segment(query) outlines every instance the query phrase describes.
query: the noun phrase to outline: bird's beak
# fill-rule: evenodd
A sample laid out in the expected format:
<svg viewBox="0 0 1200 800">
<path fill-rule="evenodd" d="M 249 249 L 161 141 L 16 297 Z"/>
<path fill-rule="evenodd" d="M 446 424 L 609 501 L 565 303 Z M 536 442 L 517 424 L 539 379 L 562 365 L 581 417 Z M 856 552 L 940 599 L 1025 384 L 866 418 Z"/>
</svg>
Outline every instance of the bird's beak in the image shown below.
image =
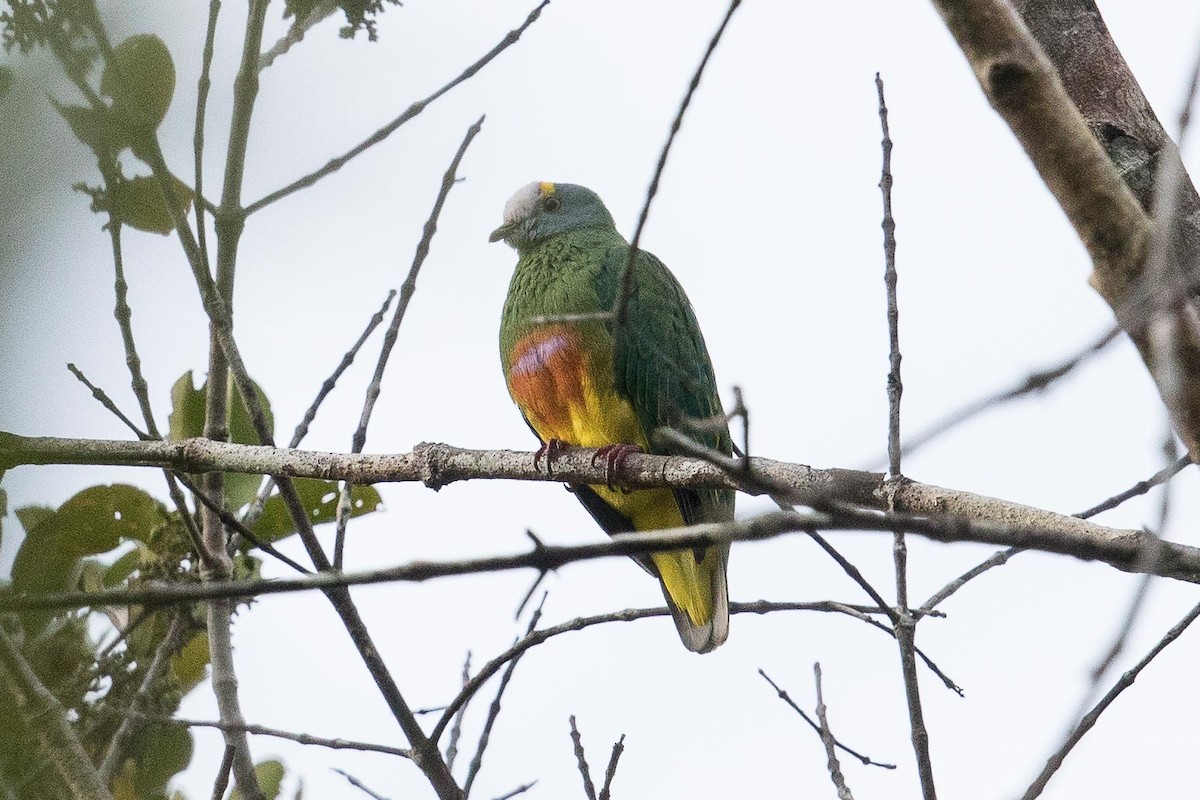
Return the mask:
<svg viewBox="0 0 1200 800">
<path fill-rule="evenodd" d="M 516 223 L 507 223 L 497 228 L 489 235 L 488 240 L 491 244 L 506 238 L 512 230 L 516 227 Z"/>
</svg>

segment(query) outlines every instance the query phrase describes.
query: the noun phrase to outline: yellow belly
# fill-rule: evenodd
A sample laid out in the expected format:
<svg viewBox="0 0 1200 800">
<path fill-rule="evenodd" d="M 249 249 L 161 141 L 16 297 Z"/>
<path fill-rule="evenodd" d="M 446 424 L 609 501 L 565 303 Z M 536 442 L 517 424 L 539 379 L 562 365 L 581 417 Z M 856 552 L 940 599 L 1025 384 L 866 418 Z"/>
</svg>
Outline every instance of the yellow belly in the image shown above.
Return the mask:
<svg viewBox="0 0 1200 800">
<path fill-rule="evenodd" d="M 509 392 L 543 443 L 555 439 L 571 446 L 593 448 L 614 444 L 632 444 L 649 451 L 647 436 L 630 402 L 616 393 L 611 381 L 611 364 L 594 365 L 587 348 L 582 346 L 578 332 L 566 326 L 547 326 L 524 337 L 514 349 L 508 376 Z M 700 563 L 691 549 L 651 554 L 651 560 L 674 603 L 697 625 L 707 625 L 713 615 L 712 571 L 719 568 L 715 548 Z M 624 492 L 601 485 L 590 486 L 597 495 L 631 522 L 636 532 L 682 527 L 685 523 L 673 491 L 664 489 Z"/>
</svg>

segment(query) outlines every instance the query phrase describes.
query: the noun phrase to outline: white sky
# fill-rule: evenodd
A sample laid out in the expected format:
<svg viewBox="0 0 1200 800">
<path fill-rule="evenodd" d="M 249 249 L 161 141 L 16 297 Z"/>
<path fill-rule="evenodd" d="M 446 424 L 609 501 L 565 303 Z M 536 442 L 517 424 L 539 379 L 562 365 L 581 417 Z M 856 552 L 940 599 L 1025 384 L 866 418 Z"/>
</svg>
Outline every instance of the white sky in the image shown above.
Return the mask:
<svg viewBox="0 0 1200 800">
<path fill-rule="evenodd" d="M 886 79 L 893 139 L 906 431 L 914 432 L 962 404 L 1074 352 L 1112 324 L 1109 310 L 1087 285 L 1088 258 L 1003 122 L 989 109 L 965 61 L 928 3 L 746 3 L 736 16 L 694 102 L 642 241 L 677 273 L 697 309 L 723 390 L 740 384 L 752 409 L 755 453 L 827 468 L 877 462 L 886 437 L 886 355 L 874 72 Z M 368 438 L 368 452 L 405 451 L 424 439 L 480 448 L 530 449 L 534 442 L 504 390 L 494 340 L 514 253 L 485 241 L 511 191 L 533 179 L 582 183 L 598 191 L 629 235 L 669 123 L 725 3 L 574 3 L 558 0 L 515 48 L 339 174 L 250 218 L 239 265 L 236 327 L 245 361 L 271 399 L 282 441 L 386 293 L 401 283 L 445 168 L 470 123 L 486 112 L 485 127 L 466 157 L 403 327 Z M 733 620 L 729 643 L 704 658 L 685 652 L 666 618 L 572 633 L 531 652 L 515 672 L 474 795 L 488 799 L 537 778 L 531 798 L 582 797 L 566 722 L 575 713 L 597 775 L 615 738 L 627 733 L 615 798 L 833 796 L 819 741 L 755 673 L 761 667 L 812 709 L 812 662 L 822 662 L 832 728 L 849 745 L 900 768 L 892 772 L 841 762 L 856 797 L 919 797 L 895 644 L 849 617 L 783 614 Z M 921 670 L 935 775 L 942 797 L 1018 796 L 1056 745 L 1136 586 L 1136 577 L 1067 559 L 1027 555 L 975 582 L 943 607 L 951 617 L 922 624 L 918 642 L 967 692 L 961 700 Z M 26 165 L 62 191 L 50 201 L 38 195 L 19 212 L 37 221 L 7 243 L 24 268 L 2 275 L 0 429 L 26 434 L 123 438 L 128 435 L 63 368 L 71 360 L 134 412 L 113 312 L 109 241 L 81 195 L 61 200 L 71 182 L 97 176 L 53 114 L 43 114 L 45 144 Z M 381 17 L 379 44 L 340 41 L 329 21 L 263 75 L 243 194 L 249 202 L 326 162 L 443 83 L 523 20 L 533 2 L 410 1 Z M 916 479 L 1074 513 L 1159 469 L 1162 407 L 1130 345 L 1119 343 L 1052 392 L 987 414 L 908 459 L 904 472 Z M 315 594 L 266 598 L 236 618 L 235 643 L 244 712 L 251 722 L 322 736 L 405 744 L 327 602 Z M 418 485 L 381 486 L 388 511 L 351 524 L 347 569 L 522 550 L 527 527 L 549 542 L 591 542 L 603 536 L 569 494 L 555 485 L 471 482 L 433 493 Z M 1160 657 L 1089 734 L 1051 784 L 1045 798 L 1174 796 L 1191 786 L 1200 704 L 1193 687 L 1200 633 L 1191 631 Z M 525 625 L 511 617 L 532 576 L 517 573 L 355 591 L 376 642 L 413 707 L 442 705 L 455 693 L 465 650 L 480 663 L 504 649 Z M 206 323 L 175 239 L 129 233 L 126 258 L 134 325 L 161 427 L 167 419 L 169 385 L 185 370 L 205 371 Z M 1174 120 L 1200 33 L 1200 6 L 1178 0 L 1100 4 L 1117 41 L 1163 120 Z M 735 547 L 729 573 L 733 599 L 864 601 L 858 589 L 805 538 Z M 330 751 L 256 737 L 255 759 L 281 756 L 312 798 L 365 797 L 330 769 L 342 767 L 388 798 L 432 796 L 415 767 L 388 756 Z M 167 41 L 181 78 L 162 136 L 172 168 L 187 176 L 205 3 L 192 2 L 135 22 L 110 15 L 114 39 L 151 29 Z M 658 588 L 630 562 L 613 560 L 572 566 L 547 579 L 546 623 L 661 601 Z M 157 474 L 58 467 L 15 469 L 4 478 L 10 506 L 59 502 L 94 482 L 135 481 L 163 496 Z M 208 128 L 207 194 L 216 198 L 244 9 L 224 3 Z M 347 451 L 379 344 L 374 339 L 324 408 L 305 447 Z M 992 551 L 986 547 L 936 545 L 910 540 L 911 594 L 917 603 Z M 1121 669 L 1133 664 L 1197 599 L 1194 586 L 1156 582 Z M 891 594 L 891 537 L 849 533 L 831 538 L 887 596 Z M 219 734 L 196 731 L 196 759 L 179 784 L 193 800 L 208 796 L 221 753 Z M 1200 481 L 1194 468 L 1176 479 L 1170 539 L 1195 544 Z M 1157 514 L 1157 494 L 1102 517 L 1115 527 L 1151 525 Z M 463 774 L 494 688 L 487 686 L 468 715 Z M 182 716 L 215 719 L 214 701 L 205 686 L 184 701 Z M 11 564 L 15 520 L 8 517 L 0 565 Z M 268 41 L 283 33 L 280 3 L 272 9 Z M 740 498 L 740 514 L 765 510 L 765 502 Z"/>
</svg>

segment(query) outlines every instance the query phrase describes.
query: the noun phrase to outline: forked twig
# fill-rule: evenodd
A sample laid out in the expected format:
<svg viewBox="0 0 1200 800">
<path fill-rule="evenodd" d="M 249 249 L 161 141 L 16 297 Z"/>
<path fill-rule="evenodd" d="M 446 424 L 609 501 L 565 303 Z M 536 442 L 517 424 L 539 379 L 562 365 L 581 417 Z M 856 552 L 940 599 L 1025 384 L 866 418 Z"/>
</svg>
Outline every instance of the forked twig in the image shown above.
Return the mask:
<svg viewBox="0 0 1200 800">
<path fill-rule="evenodd" d="M 793 701 L 788 693 L 777 684 L 761 668 L 757 671 L 774 689 L 780 699 L 797 713 L 818 734 L 822 734 L 822 727 L 816 722 Z M 877 762 L 834 739 L 837 748 L 842 750 L 867 766 L 875 766 L 890 770 L 897 769 L 895 764 Z"/>
<path fill-rule="evenodd" d="M 817 718 L 820 728 L 820 736 L 825 748 L 827 759 L 827 768 L 838 795 L 839 800 L 853 800 L 853 796 L 846 782 L 836 755 L 836 740 L 828 724 L 826 707 L 823 697 L 821 668 L 819 663 L 814 663 L 813 667 L 817 702 L 816 711 Z"/>
<path fill-rule="evenodd" d="M 522 35 L 539 17 L 549 0 L 543 0 L 517 29 L 512 30 L 491 50 L 449 82 L 425 98 L 412 104 L 404 112 L 363 141 L 345 153 L 330 160 L 322 167 L 308 174 L 246 206 L 245 213 L 249 215 L 299 190 L 315 184 L 319 180 L 340 169 L 351 160 L 388 137 L 400 127 L 423 112 L 428 106 L 455 87 L 471 78 L 506 49 L 517 42 Z"/>
<path fill-rule="evenodd" d="M 359 422 L 353 437 L 351 453 L 361 453 L 365 445 L 367 430 L 376 401 L 381 393 L 382 379 L 409 303 L 415 291 L 417 277 L 429 252 L 441 212 L 449 193 L 457 181 L 457 171 L 468 148 L 481 129 L 485 117 L 480 117 L 468 130 L 444 175 L 432 209 L 425 223 L 422 237 L 418 243 L 408 274 L 401 288 L 397 304 L 385 335 L 374 373 L 367 390 Z M 341 569 L 343 562 L 345 535 L 351 504 L 351 483 L 343 482 L 336 515 L 336 532 L 333 565 L 337 569 Z"/>
</svg>

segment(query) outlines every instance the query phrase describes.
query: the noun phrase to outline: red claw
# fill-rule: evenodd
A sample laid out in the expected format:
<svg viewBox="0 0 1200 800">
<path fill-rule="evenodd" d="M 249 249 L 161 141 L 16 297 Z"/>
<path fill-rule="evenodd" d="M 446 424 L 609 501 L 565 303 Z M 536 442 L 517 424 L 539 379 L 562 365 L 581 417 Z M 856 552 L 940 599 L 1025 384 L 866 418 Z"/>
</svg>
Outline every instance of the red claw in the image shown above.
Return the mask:
<svg viewBox="0 0 1200 800">
<path fill-rule="evenodd" d="M 552 438 L 543 444 L 535 453 L 533 459 L 535 470 L 540 469 L 540 463 L 544 457 L 546 463 L 547 474 L 551 474 L 554 461 L 564 452 L 569 448 L 562 440 Z"/>
<path fill-rule="evenodd" d="M 617 490 L 613 483 L 617 467 L 622 466 L 627 458 L 634 453 L 643 453 L 642 447 L 631 444 L 610 444 L 598 448 L 592 458 L 592 465 L 596 466 L 597 460 L 604 457 L 606 464 L 605 476 L 607 488 L 611 491 Z M 631 490 L 622 488 L 622 492 L 627 493 Z"/>
</svg>

